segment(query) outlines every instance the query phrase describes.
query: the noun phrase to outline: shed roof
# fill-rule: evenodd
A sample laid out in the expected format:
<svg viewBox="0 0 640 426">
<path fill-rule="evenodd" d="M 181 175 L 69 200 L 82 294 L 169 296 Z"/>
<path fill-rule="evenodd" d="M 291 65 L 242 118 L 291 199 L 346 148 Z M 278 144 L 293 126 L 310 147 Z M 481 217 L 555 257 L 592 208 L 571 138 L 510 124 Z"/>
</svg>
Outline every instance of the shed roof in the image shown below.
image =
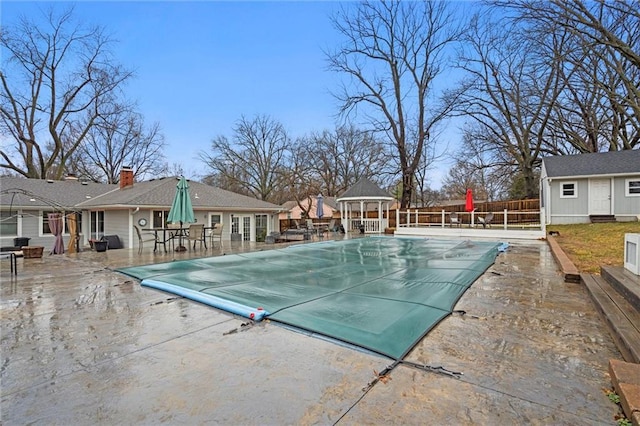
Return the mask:
<svg viewBox="0 0 640 426">
<path fill-rule="evenodd" d="M 548 177 L 568 177 L 621 174 L 633 174 L 640 173 L 640 150 L 637 149 L 633 150 L 628 150 L 597 153 L 591 153 L 572 155 L 561 155 L 543 158 L 543 161 Z"/>
</svg>

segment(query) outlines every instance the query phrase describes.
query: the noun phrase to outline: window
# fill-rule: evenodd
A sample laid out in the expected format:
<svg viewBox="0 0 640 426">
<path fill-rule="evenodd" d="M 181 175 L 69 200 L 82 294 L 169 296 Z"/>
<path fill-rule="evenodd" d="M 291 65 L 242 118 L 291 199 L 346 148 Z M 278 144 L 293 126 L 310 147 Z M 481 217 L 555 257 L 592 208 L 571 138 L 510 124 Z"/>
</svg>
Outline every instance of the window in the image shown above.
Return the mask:
<svg viewBox="0 0 640 426">
<path fill-rule="evenodd" d="M 18 218 L 17 211 L 13 210 L 14 211 L 4 211 L 0 212 L 0 236 L 17 236 L 18 224 Z"/>
<path fill-rule="evenodd" d="M 218 224 L 222 223 L 222 214 L 220 213 L 209 213 L 209 219 L 210 221 L 209 226 L 213 226 L 214 224 Z"/>
<path fill-rule="evenodd" d="M 92 211 L 90 219 L 90 239 L 99 240 L 104 236 L 104 211 Z"/>
<path fill-rule="evenodd" d="M 636 179 L 626 179 L 625 188 L 625 195 L 628 196 L 640 196 L 640 178 Z"/>
<path fill-rule="evenodd" d="M 577 198 L 577 182 L 563 182 L 565 183 L 561 183 L 561 189 L 560 198 Z"/>
<path fill-rule="evenodd" d="M 267 234 L 268 215 L 264 214 L 256 214 L 255 219 L 256 219 L 255 223 L 256 233 L 256 242 L 264 242 Z"/>
<path fill-rule="evenodd" d="M 169 213 L 168 209 L 167 211 L 154 210 L 153 213 L 153 228 L 162 228 L 166 227 L 167 223 L 167 218 Z"/>
<path fill-rule="evenodd" d="M 67 235 L 69 231 L 69 218 L 75 213 L 71 212 L 64 212 L 46 211 L 42 211 L 42 216 L 41 235 L 48 235 L 52 234 L 49 225 L 49 220 L 48 215 L 51 213 L 59 213 L 63 215 L 63 234 Z M 77 214 L 77 221 L 76 230 L 80 235 L 82 228 L 82 214 Z M 92 219 L 95 212 L 92 212 Z M 102 215 L 105 213 L 101 211 Z"/>
</svg>

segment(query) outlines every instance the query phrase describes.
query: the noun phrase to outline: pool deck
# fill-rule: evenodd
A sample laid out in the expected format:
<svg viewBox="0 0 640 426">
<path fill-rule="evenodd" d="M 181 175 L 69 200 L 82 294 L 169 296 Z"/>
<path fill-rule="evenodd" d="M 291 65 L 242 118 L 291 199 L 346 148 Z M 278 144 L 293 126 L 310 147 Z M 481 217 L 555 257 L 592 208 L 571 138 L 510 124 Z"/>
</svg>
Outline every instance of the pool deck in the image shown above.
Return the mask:
<svg viewBox="0 0 640 426">
<path fill-rule="evenodd" d="M 0 294 L 2 366 L 0 370 L 0 423 L 5 424 L 224 424 L 228 425 L 351 424 L 613 424 L 618 407 L 609 401 L 603 390 L 612 387 L 607 368 L 610 359 L 622 359 L 583 286 L 566 282 L 545 241 L 515 241 L 460 299 L 455 309 L 467 312 L 446 317 L 405 359 L 428 369 L 401 364 L 384 377 L 375 376 L 391 364 L 391 360 L 291 330 L 268 321 L 252 325 L 246 320 L 204 305 L 140 286 L 137 282 L 112 270 L 120 267 L 283 247 L 283 243 L 274 245 L 226 243 L 211 250 L 156 254 L 129 249 L 50 256 L 39 259 L 18 259 L 18 276 L 11 276 L 6 260 L 2 264 Z"/>
</svg>

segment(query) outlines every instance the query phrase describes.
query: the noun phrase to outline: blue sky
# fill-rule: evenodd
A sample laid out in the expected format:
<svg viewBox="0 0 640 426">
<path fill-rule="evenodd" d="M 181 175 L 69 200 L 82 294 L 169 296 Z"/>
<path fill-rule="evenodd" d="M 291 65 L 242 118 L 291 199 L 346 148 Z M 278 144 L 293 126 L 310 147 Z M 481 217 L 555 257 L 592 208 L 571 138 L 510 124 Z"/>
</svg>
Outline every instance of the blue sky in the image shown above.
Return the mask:
<svg viewBox="0 0 640 426">
<path fill-rule="evenodd" d="M 180 163 L 189 177 L 196 177 L 205 170 L 197 158 L 198 151 L 209 149 L 211 140 L 218 135 L 232 136 L 233 125 L 242 115 L 251 118 L 258 114 L 267 115 L 282 123 L 293 137 L 335 127 L 338 103 L 329 92 L 343 77 L 326 70 L 327 63 L 323 50 L 333 49 L 339 41 L 329 19 L 330 14 L 340 7 L 340 3 L 329 1 L 316 2 L 304 1 L 262 2 L 224 1 L 167 2 L 163 1 L 115 2 L 82 1 L 75 3 L 75 16 L 86 23 L 103 25 L 118 42 L 112 49 L 118 62 L 135 71 L 136 77 L 127 86 L 127 96 L 137 101 L 147 123 L 159 122 L 167 141 L 166 155 L 169 163 Z M 40 16 L 39 9 L 46 10 L 53 3 L 61 9 L 72 4 L 65 2 L 29 2 L 4 0 L 0 6 L 2 25 L 14 23 L 20 15 Z M 439 175 L 445 171 L 438 171 L 433 186 L 439 186 Z"/>
</svg>

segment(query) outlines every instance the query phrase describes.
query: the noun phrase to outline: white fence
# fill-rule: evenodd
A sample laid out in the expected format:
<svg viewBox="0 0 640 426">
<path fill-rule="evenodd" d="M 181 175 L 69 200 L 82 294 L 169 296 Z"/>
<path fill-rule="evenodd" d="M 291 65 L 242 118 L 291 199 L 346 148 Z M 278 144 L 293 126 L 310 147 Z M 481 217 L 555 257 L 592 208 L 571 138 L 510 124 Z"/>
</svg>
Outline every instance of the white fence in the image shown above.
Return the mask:
<svg viewBox="0 0 640 426">
<path fill-rule="evenodd" d="M 388 227 L 388 220 L 385 218 L 380 219 L 376 218 L 372 219 L 368 218 L 364 219 L 357 218 L 353 219 L 350 219 L 349 229 L 352 231 L 358 231 L 362 225 L 364 228 L 364 234 L 372 234 L 383 233 L 385 228 Z"/>
<path fill-rule="evenodd" d="M 479 217 L 486 218 L 489 212 L 456 212 L 461 223 L 457 225 L 452 225 L 450 218 L 451 213 L 444 210 L 440 212 L 422 212 L 418 210 L 411 210 L 409 209 L 404 211 L 396 210 L 396 228 L 407 227 L 449 227 L 453 226 L 482 227 L 478 220 Z M 542 217 L 543 212 L 521 211 L 510 211 L 505 209 L 501 212 L 492 212 L 494 216 L 489 227 L 506 229 L 544 229 L 544 221 Z"/>
</svg>

